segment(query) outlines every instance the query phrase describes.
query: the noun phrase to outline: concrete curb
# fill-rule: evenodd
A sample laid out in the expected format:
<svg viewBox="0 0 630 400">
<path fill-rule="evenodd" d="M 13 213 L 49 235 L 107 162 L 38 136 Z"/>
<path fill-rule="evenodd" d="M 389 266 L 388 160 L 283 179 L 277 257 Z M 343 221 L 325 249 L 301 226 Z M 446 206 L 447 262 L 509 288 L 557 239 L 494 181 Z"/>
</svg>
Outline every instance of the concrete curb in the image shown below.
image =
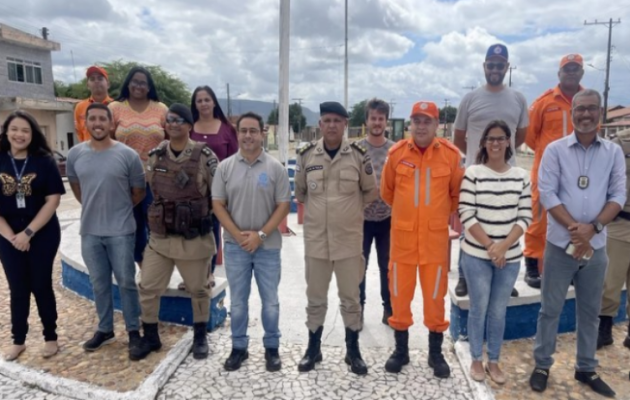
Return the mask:
<svg viewBox="0 0 630 400">
<path fill-rule="evenodd" d="M 494 400 L 495 398 L 492 389 L 488 386 L 486 382 L 478 382 L 473 380 L 470 375 L 470 365 L 472 361 L 470 354 L 469 345 L 468 343 L 461 340 L 457 340 L 454 345 L 456 356 L 460 364 L 461 368 L 471 390 L 472 396 L 474 400 Z"/>
<path fill-rule="evenodd" d="M 159 391 L 183 361 L 188 355 L 192 346 L 193 334 L 191 330 L 172 348 L 164 359 L 157 367 L 141 384 L 136 390 L 123 393 L 107 390 L 91 384 L 75 381 L 70 379 L 57 377 L 46 373 L 28 368 L 16 363 L 0 360 L 0 374 L 27 385 L 39 388 L 47 392 L 79 400 L 151 400 L 155 399 Z"/>
</svg>

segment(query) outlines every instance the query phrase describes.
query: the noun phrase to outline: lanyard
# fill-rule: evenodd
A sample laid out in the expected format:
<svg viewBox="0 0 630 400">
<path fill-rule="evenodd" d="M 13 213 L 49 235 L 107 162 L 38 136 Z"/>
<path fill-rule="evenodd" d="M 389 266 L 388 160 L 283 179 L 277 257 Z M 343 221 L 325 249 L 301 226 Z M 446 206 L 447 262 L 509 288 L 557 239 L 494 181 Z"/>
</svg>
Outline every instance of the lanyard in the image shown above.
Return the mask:
<svg viewBox="0 0 630 400">
<path fill-rule="evenodd" d="M 14 171 L 16 175 L 16 179 L 17 183 L 20 183 L 26 167 L 28 160 L 28 155 L 26 158 L 20 172 L 18 173 L 17 165 L 16 164 L 14 159 L 12 155 L 10 155 L 10 157 Z"/>
</svg>

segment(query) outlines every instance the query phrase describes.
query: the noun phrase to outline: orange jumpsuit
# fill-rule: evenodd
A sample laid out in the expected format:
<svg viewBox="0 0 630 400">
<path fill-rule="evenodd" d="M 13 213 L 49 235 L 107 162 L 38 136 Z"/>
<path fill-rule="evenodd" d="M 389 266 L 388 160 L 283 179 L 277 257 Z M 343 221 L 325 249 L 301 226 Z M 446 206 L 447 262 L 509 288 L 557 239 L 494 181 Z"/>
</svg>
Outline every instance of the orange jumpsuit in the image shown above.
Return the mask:
<svg viewBox="0 0 630 400">
<path fill-rule="evenodd" d="M 91 96 L 90 98 L 83 100 L 76 104 L 74 112 L 74 119 L 75 131 L 80 143 L 81 142 L 88 141 L 91 137 L 86 127 L 86 110 L 90 104 L 95 103 Z M 110 97 L 108 95 L 102 103 L 106 105 L 112 102 L 114 100 Z"/>
<path fill-rule="evenodd" d="M 546 241 L 547 216 L 546 211 L 540 203 L 540 197 L 538 189 L 538 171 L 545 148 L 552 142 L 570 134 L 573 130 L 571 115 L 571 100 L 564 95 L 558 85 L 542 94 L 531 106 L 529 112 L 530 122 L 526 137 L 526 143 L 535 153 L 534 161 L 531 171 L 532 210 L 533 220 L 525 234 L 525 246 L 524 253 L 525 257 L 542 260 Z"/>
<path fill-rule="evenodd" d="M 392 207 L 389 277 L 393 315 L 389 319 L 390 326 L 397 330 L 405 330 L 413 324 L 411 308 L 418 273 L 422 290 L 424 307 L 424 324 L 432 332 L 444 332 L 450 324 L 445 319 L 444 300 L 447 290 L 449 227 L 449 217 L 458 207 L 460 185 L 464 171 L 459 150 L 444 138 L 434 138 L 430 146 L 422 153 L 412 139 L 401 140 L 390 149 L 381 180 L 381 195 L 383 200 Z"/>
</svg>

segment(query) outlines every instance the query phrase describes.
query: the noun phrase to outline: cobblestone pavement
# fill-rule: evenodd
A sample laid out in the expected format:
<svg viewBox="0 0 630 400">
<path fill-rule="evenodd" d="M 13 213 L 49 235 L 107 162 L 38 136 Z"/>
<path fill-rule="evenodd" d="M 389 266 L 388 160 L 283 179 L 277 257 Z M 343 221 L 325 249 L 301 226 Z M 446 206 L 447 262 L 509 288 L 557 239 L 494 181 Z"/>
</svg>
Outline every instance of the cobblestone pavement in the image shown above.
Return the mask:
<svg viewBox="0 0 630 400">
<path fill-rule="evenodd" d="M 297 370 L 297 363 L 303 355 L 306 346 L 282 343 L 280 350 L 283 366 L 280 372 L 270 373 L 265 370 L 264 349 L 260 343 L 250 342 L 249 357 L 238 372 L 226 372 L 222 366 L 231 349 L 231 342 L 226 328 L 210 335 L 211 353 L 207 361 L 198 361 L 189 356 L 169 381 L 158 396 L 159 400 L 208 399 L 344 399 L 417 399 L 470 400 L 469 387 L 453 353 L 448 351 L 446 357 L 453 370 L 451 378 L 442 380 L 435 378 L 426 361 L 428 354 L 426 350 L 414 350 L 410 351 L 411 363 L 399 374 L 385 373 L 384 364 L 392 349 L 385 348 L 362 348 L 362 355 L 369 368 L 369 373 L 361 378 L 351 372 L 343 361 L 345 348 L 322 345 L 323 362 L 317 365 L 315 371 L 300 374 Z"/>
</svg>

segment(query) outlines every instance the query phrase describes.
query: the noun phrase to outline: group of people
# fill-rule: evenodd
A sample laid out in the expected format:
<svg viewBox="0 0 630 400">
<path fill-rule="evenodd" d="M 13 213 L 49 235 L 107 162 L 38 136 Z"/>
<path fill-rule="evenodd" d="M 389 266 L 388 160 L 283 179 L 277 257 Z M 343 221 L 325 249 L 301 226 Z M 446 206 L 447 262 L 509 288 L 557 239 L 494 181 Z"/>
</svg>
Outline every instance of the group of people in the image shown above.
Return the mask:
<svg viewBox="0 0 630 400">
<path fill-rule="evenodd" d="M 394 329 L 395 348 L 384 367 L 396 374 L 409 362 L 409 328 L 413 323 L 411 308 L 418 275 L 422 292 L 424 324 L 429 330 L 429 364 L 437 378 L 449 378 L 451 370 L 442 353 L 448 273 L 449 220 L 457 212 L 463 226 L 456 295 L 471 297 L 468 321 L 472 379 L 507 382 L 499 364 L 507 307 L 524 255 L 527 285 L 542 289 L 534 356 L 536 365 L 529 382 L 533 390 L 545 391 L 554 352 L 559 319 L 569 285 L 575 286 L 578 320 L 576 378 L 601 394 L 615 396 L 596 371 L 595 349 L 612 344 L 612 318 L 616 315 L 623 283 L 630 284 L 630 209 L 626 173 L 630 173 L 630 131 L 621 132 L 611 141 L 599 137 L 601 98 L 598 92 L 580 87 L 584 62 L 578 53 L 561 58 L 558 83 L 528 107 L 524 95 L 502 84 L 509 65 L 508 48 L 500 43 L 489 47 L 483 66 L 487 84 L 465 95 L 457 113 L 453 143 L 437 136 L 439 109 L 435 103 L 423 100 L 414 104 L 410 116 L 410 138 L 394 143 L 386 137 L 389 104 L 376 98 L 366 104 L 367 137 L 357 142 L 344 137 L 349 113 L 337 102 L 320 103 L 320 139 L 298 150 L 294 195 L 305 207 L 304 227 L 308 346 L 297 368 L 306 373 L 322 361 L 321 343 L 330 281 L 335 273 L 346 336 L 345 361 L 356 375 L 369 372 L 359 349 L 359 334 L 364 325 L 365 276 L 372 245 L 376 247 L 384 323 Z M 208 357 L 206 330 L 220 226 L 224 233 L 225 268 L 230 290 L 232 351 L 223 368 L 236 371 L 248 357 L 248 303 L 253 275 L 261 297 L 266 369 L 281 370 L 278 290 L 281 273 L 281 237 L 278 227 L 290 210 L 291 192 L 286 168 L 262 149 L 266 133 L 262 118 L 254 113 L 241 114 L 234 128 L 225 117 L 211 88 L 205 86 L 195 89 L 190 105 L 160 103 L 150 72 L 140 66 L 130 70 L 117 100 L 108 97 L 109 78 L 105 70 L 95 65 L 86 71 L 91 97 L 76 106 L 76 130 L 83 143 L 70 149 L 66 170 L 73 193 L 82 206 L 81 247 L 93 288 L 99 324 L 94 336 L 82 346 L 91 352 L 114 340 L 112 273 L 118 282 L 132 361 L 142 359 L 161 348 L 158 325 L 160 296 L 166 289 L 176 265 L 191 296 L 194 325 L 193 357 L 200 359 Z M 25 350 L 30 293 L 34 293 L 44 328 L 46 358 L 58 352 L 52 266 L 59 241 L 59 224 L 54 213 L 64 189 L 46 141 L 34 118 L 18 110 L 5 121 L 0 139 L 0 165 L 3 194 L 0 205 L 0 254 L 11 292 L 13 346 L 6 358 L 15 359 Z M 536 152 L 531 173 L 515 165 L 515 152 L 524 142 Z M 487 340 L 487 364 L 483 364 L 483 337 Z M 141 269 L 140 282 L 135 284 L 136 262 Z M 519 242 L 525 234 L 525 249 Z"/>
</svg>

